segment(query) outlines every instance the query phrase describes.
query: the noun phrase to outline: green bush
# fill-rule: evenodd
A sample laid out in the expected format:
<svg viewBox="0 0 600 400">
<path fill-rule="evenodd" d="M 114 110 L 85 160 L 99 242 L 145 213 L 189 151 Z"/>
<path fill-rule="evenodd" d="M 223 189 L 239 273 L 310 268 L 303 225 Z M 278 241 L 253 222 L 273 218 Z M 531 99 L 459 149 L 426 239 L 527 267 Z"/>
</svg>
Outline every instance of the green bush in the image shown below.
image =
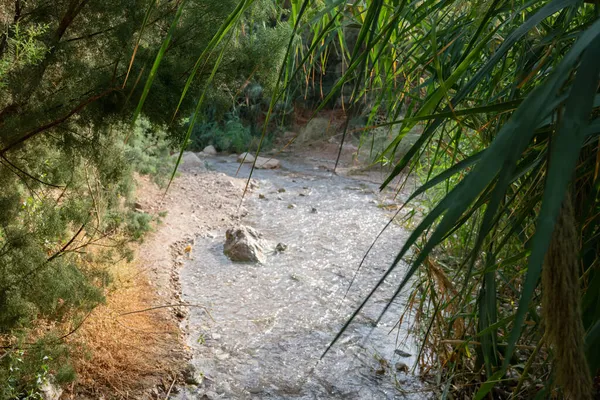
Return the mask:
<svg viewBox="0 0 600 400">
<path fill-rule="evenodd" d="M 260 131 L 253 135 L 250 127 L 243 124 L 239 118 L 235 117 L 231 117 L 221 126 L 215 122 L 205 122 L 197 124 L 194 128 L 192 138 L 191 149 L 199 151 L 209 145 L 213 145 L 218 151 L 239 153 L 247 151 L 256 151 L 260 142 Z M 272 139 L 269 135 L 263 144 L 262 148 L 269 148 Z"/>
<path fill-rule="evenodd" d="M 8 351 L 0 361 L 0 380 L 3 384 L 0 388 L 0 399 L 23 400 L 44 399 L 42 392 L 42 386 L 49 381 L 58 384 L 65 384 L 74 381 L 76 376 L 72 366 L 68 362 L 69 353 L 68 348 L 65 344 L 61 344 L 59 338 L 52 336 L 48 336 L 34 343 L 20 343 L 15 348 Z"/>
<path fill-rule="evenodd" d="M 175 160 L 170 156 L 173 146 L 169 138 L 168 132 L 164 128 L 154 125 L 145 117 L 140 117 L 137 120 L 127 139 L 124 150 L 124 155 L 128 163 L 138 172 L 143 175 L 150 175 L 156 183 L 162 186 L 166 183 L 167 179 L 171 174 L 175 166 Z"/>
</svg>

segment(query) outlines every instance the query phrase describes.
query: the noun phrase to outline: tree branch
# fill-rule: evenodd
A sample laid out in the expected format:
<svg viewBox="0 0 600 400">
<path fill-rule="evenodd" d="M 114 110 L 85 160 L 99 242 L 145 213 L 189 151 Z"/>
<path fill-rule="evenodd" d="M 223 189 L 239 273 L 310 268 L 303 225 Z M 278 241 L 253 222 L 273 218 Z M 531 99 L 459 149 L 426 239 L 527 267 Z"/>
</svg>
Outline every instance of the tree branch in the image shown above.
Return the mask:
<svg viewBox="0 0 600 400">
<path fill-rule="evenodd" d="M 41 180 L 28 173 L 22 169 L 17 166 L 9 160 L 2 154 L 0 154 L 0 158 L 11 167 L 17 171 L 35 181 L 44 185 L 56 188 L 58 188 L 62 189 L 64 187 L 58 185 L 52 184 Z"/>
<path fill-rule="evenodd" d="M 72 0 L 62 18 L 56 31 L 48 44 L 49 50 L 41 63 L 34 67 L 29 75 L 30 79 L 26 80 L 24 84 L 24 91 L 12 103 L 0 111 L 0 127 L 7 116 L 14 114 L 19 113 L 20 109 L 27 104 L 32 94 L 37 90 L 46 70 L 50 64 L 53 57 L 56 52 L 59 42 L 67 30 L 74 20 L 79 14 L 83 8 L 90 0 Z"/>
<path fill-rule="evenodd" d="M 8 151 L 20 144 L 45 131 L 63 123 L 72 116 L 78 113 L 90 104 L 111 93 L 118 90 L 117 88 L 111 88 L 97 95 L 91 97 L 87 99 L 82 102 L 74 109 L 62 117 L 47 124 L 39 127 L 27 133 L 18 139 L 9 144 L 0 151 L 0 156 L 2 156 Z"/>
</svg>

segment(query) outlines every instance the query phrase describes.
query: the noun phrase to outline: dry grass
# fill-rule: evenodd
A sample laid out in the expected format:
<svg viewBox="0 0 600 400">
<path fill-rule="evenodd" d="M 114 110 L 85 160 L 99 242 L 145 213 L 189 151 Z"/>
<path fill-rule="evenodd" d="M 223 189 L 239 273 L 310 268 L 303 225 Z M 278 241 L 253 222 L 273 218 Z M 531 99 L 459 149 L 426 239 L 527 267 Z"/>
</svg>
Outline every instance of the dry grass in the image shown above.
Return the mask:
<svg viewBox="0 0 600 400">
<path fill-rule="evenodd" d="M 74 350 L 73 361 L 79 378 L 70 388 L 67 398 L 78 398 L 82 395 L 87 395 L 93 398 L 141 398 L 143 391 L 160 384 L 168 386 L 180 370 L 185 358 L 176 322 L 170 317 L 168 308 L 123 315 L 120 314 L 141 310 L 160 304 L 155 295 L 156 290 L 148 281 L 136 263 L 127 264 L 123 262 L 116 265 L 113 272 L 116 281 L 107 296 L 107 303 L 96 308 L 77 332 L 68 338 Z"/>
</svg>

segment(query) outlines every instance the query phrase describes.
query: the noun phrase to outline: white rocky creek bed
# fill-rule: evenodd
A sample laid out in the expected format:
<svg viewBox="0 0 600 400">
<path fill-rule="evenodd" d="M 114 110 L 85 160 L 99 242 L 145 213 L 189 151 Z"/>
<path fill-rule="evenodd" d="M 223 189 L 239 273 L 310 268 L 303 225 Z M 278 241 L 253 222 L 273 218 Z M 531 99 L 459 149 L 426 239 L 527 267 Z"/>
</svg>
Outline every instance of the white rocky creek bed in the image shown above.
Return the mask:
<svg viewBox="0 0 600 400">
<path fill-rule="evenodd" d="M 350 326 L 339 342 L 321 359 L 325 349 L 352 313 L 390 265 L 407 236 L 407 232 L 396 224 L 392 224 L 371 251 L 352 287 L 347 290 L 359 264 L 372 242 L 389 220 L 389 213 L 380 208 L 376 185 L 334 175 L 320 169 L 282 161 L 282 169 L 254 171 L 259 186 L 247 195 L 244 205 L 249 213 L 242 223 L 255 229 L 271 242 L 286 244 L 285 251 L 267 252 L 263 263 L 234 263 L 223 254 L 225 231 L 213 232 L 204 238 L 197 238 L 190 260 L 183 267 L 180 274 L 183 301 L 204 307 L 191 308 L 189 316 L 183 323 L 193 355 L 194 372 L 190 374 L 188 386 L 179 387 L 174 399 L 425 399 L 418 378 L 405 370 L 416 362 L 416 348 L 403 323 L 399 329 L 394 328 L 404 310 L 407 295 L 400 295 L 376 328 L 373 324 L 394 292 L 407 266 L 400 265 Z M 234 176 L 239 166 L 234 158 L 211 158 L 212 168 Z M 237 177 L 248 177 L 247 164 L 238 173 Z"/>
</svg>

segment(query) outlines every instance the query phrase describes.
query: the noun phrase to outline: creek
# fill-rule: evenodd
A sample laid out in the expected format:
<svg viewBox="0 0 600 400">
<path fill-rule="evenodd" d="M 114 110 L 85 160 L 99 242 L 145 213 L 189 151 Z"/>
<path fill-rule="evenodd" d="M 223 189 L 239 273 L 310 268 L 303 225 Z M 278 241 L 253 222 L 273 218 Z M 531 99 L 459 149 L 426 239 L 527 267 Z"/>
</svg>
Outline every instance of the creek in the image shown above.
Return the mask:
<svg viewBox="0 0 600 400">
<path fill-rule="evenodd" d="M 398 322 L 405 309 L 407 298 L 405 294 L 398 297 L 375 328 L 374 323 L 392 296 L 407 267 L 403 262 L 388 278 L 334 347 L 323 357 L 324 351 L 351 314 L 389 267 L 409 233 L 397 224 L 391 224 L 370 252 L 351 287 L 351 282 L 364 255 L 391 217 L 380 205 L 383 199 L 375 183 L 336 175 L 315 165 L 284 159 L 279 170 L 257 170 L 252 174 L 259 187 L 246 195 L 244 206 L 249 212 L 242 223 L 256 229 L 271 241 L 287 245 L 286 251 L 269 254 L 264 264 L 233 263 L 223 254 L 224 232 L 217 231 L 196 240 L 192 260 L 187 261 L 180 273 L 183 301 L 207 308 L 192 308 L 184 326 L 193 355 L 192 363 L 201 382 L 196 386 L 179 387 L 176 399 L 424 399 L 420 382 L 412 373 L 417 351 L 413 339 L 406 330 L 411 315 L 406 315 L 398 328 Z M 211 159 L 213 169 L 232 176 L 248 178 L 249 168 L 246 164 L 238 171 L 239 164 L 232 158 L 216 157 Z"/>
</svg>

